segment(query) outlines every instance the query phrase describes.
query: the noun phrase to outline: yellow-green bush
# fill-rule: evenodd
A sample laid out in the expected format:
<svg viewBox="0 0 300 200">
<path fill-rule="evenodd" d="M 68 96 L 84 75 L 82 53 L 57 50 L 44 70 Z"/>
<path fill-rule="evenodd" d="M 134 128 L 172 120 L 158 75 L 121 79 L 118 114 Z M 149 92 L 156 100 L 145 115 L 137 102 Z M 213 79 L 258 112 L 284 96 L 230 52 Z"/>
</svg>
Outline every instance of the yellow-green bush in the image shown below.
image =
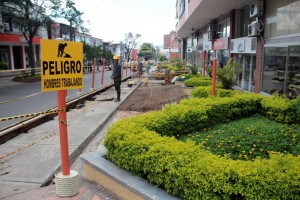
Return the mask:
<svg viewBox="0 0 300 200">
<path fill-rule="evenodd" d="M 204 86 L 208 86 L 212 85 L 212 80 L 211 80 L 207 78 L 203 78 L 203 79 L 199 77 L 194 77 L 196 78 L 191 78 L 187 80 L 184 81 L 184 85 L 187 87 L 193 87 Z M 216 86 L 217 88 L 221 88 L 222 87 L 220 83 L 217 83 Z"/>
<path fill-rule="evenodd" d="M 179 105 L 168 105 L 161 111 L 156 111 L 116 122 L 108 131 L 104 143 L 108 150 L 107 158 L 123 168 L 147 178 L 151 182 L 162 187 L 171 194 L 187 199 L 299 199 L 300 189 L 300 156 L 272 154 L 269 159 L 257 159 L 250 161 L 233 160 L 218 156 L 204 150 L 193 142 L 183 142 L 176 140 L 177 136 L 219 123 L 259 113 L 261 109 L 262 96 L 254 94 L 242 94 L 231 97 L 199 99 L 194 98 L 181 101 Z"/>
<path fill-rule="evenodd" d="M 288 123 L 299 123 L 300 121 L 300 101 L 297 99 L 291 100 L 284 98 L 274 95 L 276 96 L 269 97 L 265 97 L 263 98 L 261 103 L 263 111 L 263 114 L 269 118 L 279 122 Z"/>
<path fill-rule="evenodd" d="M 205 98 L 212 97 L 212 86 L 198 86 L 200 87 L 195 87 L 191 93 L 193 98 Z M 231 97 L 237 94 L 243 94 L 243 92 L 235 90 L 231 90 L 218 88 L 216 91 L 216 97 Z"/>
<path fill-rule="evenodd" d="M 186 80 L 193 78 L 198 78 L 202 80 L 211 80 L 211 78 L 209 77 L 203 77 L 203 75 L 199 74 L 182 74 L 178 76 L 178 80 L 181 81 L 183 76 L 185 77 L 185 81 Z"/>
</svg>

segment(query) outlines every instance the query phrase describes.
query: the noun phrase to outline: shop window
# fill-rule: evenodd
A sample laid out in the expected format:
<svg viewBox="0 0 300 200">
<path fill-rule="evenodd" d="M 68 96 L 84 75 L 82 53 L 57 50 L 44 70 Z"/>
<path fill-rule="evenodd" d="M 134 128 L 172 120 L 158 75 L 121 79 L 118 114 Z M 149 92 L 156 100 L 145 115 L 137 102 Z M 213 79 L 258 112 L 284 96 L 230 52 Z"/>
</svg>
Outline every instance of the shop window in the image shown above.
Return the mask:
<svg viewBox="0 0 300 200">
<path fill-rule="evenodd" d="M 236 11 L 236 34 L 237 38 L 240 37 L 244 37 L 248 36 L 248 25 L 251 24 L 251 19 L 249 17 L 250 10 L 250 6 L 248 5 L 247 5 L 243 7 L 243 8 Z"/>
<path fill-rule="evenodd" d="M 255 69 L 256 57 L 253 55 L 243 55 L 239 54 L 241 55 L 235 55 L 235 63 L 239 63 L 241 65 L 242 69 L 238 75 L 237 73 L 237 86 L 247 91 L 252 92 L 254 91 L 255 79 L 254 80 Z"/>
<path fill-rule="evenodd" d="M 218 24 L 217 38 L 221 38 L 230 37 L 230 21 L 231 20 L 227 19 L 223 21 Z"/>
<path fill-rule="evenodd" d="M 296 33 L 300 33 L 300 1 L 298 0 L 290 0 L 278 1 L 268 0 L 267 3 L 266 13 L 265 32 L 265 38 L 279 36 Z"/>
<path fill-rule="evenodd" d="M 265 61 L 263 75 L 263 80 L 262 91 L 271 94 L 277 92 L 282 95 L 288 96 L 290 98 L 296 98 L 300 93 L 300 46 L 296 46 L 294 47 L 273 47 L 265 48 Z"/>
</svg>

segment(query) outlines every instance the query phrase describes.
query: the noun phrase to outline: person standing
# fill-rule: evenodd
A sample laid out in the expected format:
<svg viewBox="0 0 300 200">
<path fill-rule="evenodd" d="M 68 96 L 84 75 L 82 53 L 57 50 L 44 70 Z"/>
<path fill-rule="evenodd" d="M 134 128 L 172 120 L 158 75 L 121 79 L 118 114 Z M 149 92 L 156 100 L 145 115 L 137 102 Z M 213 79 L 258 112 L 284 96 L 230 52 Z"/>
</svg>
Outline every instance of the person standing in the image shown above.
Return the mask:
<svg viewBox="0 0 300 200">
<path fill-rule="evenodd" d="M 113 70 L 111 77 L 114 81 L 115 89 L 117 93 L 117 98 L 113 101 L 118 102 L 120 101 L 121 86 L 120 88 L 121 84 L 121 65 L 119 63 L 119 56 L 115 55 L 113 58 L 114 63 Z"/>
</svg>

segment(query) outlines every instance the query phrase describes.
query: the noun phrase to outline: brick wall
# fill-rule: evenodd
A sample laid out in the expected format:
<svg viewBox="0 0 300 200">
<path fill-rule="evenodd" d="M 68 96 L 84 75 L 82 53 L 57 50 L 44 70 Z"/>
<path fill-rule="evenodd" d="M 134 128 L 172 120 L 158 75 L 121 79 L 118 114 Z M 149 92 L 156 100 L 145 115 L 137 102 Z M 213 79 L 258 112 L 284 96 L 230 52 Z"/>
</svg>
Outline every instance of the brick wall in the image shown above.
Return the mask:
<svg viewBox="0 0 300 200">
<path fill-rule="evenodd" d="M 263 44 L 261 40 L 262 39 L 258 37 L 257 40 L 257 44 L 256 61 L 256 67 L 254 77 L 255 82 L 254 91 L 255 93 L 259 93 L 261 89 L 261 79 L 263 71 Z"/>
</svg>

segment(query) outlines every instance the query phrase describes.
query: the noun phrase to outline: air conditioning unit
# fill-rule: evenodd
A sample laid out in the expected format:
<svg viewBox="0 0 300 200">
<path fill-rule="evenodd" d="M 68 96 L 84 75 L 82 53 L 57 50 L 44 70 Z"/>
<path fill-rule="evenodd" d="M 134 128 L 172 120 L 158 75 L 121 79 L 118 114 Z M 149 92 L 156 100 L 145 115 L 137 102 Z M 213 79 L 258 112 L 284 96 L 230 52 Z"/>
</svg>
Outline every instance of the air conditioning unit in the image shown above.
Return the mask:
<svg viewBox="0 0 300 200">
<path fill-rule="evenodd" d="M 257 21 L 255 21 L 248 25 L 248 36 L 259 36 L 260 34 L 260 30 L 261 32 L 260 27 L 260 23 Z"/>
<path fill-rule="evenodd" d="M 214 38 L 214 32 L 208 32 L 207 35 L 208 41 L 212 41 Z"/>
<path fill-rule="evenodd" d="M 3 31 L 5 32 L 9 32 L 10 31 L 9 24 L 10 23 L 3 23 Z"/>
<path fill-rule="evenodd" d="M 250 18 L 254 17 L 258 17 L 263 15 L 263 6 L 264 2 L 262 1 L 256 1 L 250 4 Z"/>
</svg>

